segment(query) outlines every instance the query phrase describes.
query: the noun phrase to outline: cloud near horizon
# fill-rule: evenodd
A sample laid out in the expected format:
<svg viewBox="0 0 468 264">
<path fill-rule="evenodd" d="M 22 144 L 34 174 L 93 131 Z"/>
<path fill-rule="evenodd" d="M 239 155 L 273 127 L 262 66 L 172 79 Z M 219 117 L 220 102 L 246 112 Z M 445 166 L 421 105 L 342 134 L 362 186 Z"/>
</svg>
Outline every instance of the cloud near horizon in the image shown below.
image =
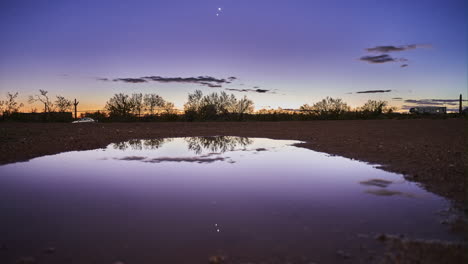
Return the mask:
<svg viewBox="0 0 468 264">
<path fill-rule="evenodd" d="M 413 99 L 408 99 L 403 102 L 410 104 L 414 104 L 411 107 L 420 106 L 442 106 L 446 105 L 451 106 L 455 106 L 459 105 L 459 99 L 421 99 L 417 100 Z M 468 102 L 468 100 L 462 100 L 462 102 Z M 410 107 L 410 106 L 408 104 L 407 106 Z"/>
<path fill-rule="evenodd" d="M 243 92 L 248 92 L 265 93 L 273 93 L 275 92 L 270 92 L 270 90 L 264 89 L 260 89 L 257 87 L 253 87 L 258 89 L 244 89 L 228 88 L 224 89 L 228 91 Z"/>
<path fill-rule="evenodd" d="M 226 79 L 221 79 L 209 76 L 187 77 L 188 78 L 180 77 L 172 77 L 150 76 L 144 76 L 146 77 L 134 78 L 117 78 L 113 79 L 103 78 L 97 78 L 97 80 L 102 81 L 109 81 L 129 83 L 136 84 L 143 83 L 147 83 L 151 81 L 155 82 L 164 83 L 172 83 L 193 84 L 197 84 L 208 87 L 213 88 L 222 88 L 222 84 L 229 84 L 238 79 L 236 77 L 232 76 Z"/>
<path fill-rule="evenodd" d="M 355 93 L 360 94 L 376 93 L 385 93 L 392 92 L 392 90 L 368 90 L 366 91 L 359 91 Z"/>
</svg>

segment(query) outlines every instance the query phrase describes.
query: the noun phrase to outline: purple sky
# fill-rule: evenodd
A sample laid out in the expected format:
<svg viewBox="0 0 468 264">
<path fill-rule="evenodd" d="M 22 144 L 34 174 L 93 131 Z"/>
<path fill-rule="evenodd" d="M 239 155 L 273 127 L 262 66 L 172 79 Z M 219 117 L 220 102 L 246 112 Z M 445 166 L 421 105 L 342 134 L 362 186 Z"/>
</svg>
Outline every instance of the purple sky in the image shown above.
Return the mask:
<svg viewBox="0 0 468 264">
<path fill-rule="evenodd" d="M 384 99 L 398 106 L 411 104 L 403 100 L 436 99 L 456 99 L 461 92 L 467 98 L 467 2 L 462 0 L 404 0 L 382 1 L 290 0 L 286 1 L 256 0 L 79 0 L 2 0 L 0 6 L 0 97 L 7 92 L 19 92 L 22 102 L 39 89 L 47 89 L 53 97 L 58 94 L 81 101 L 81 107 L 100 110 L 114 93 L 158 93 L 181 109 L 188 93 L 200 88 L 204 93 L 228 89 L 248 90 L 244 92 L 232 91 L 237 95 L 246 95 L 255 101 L 257 109 L 268 106 L 273 107 L 296 108 L 305 103 L 311 104 L 327 96 L 339 97 L 356 107 L 368 99 Z M 157 81 L 147 79 L 138 83 L 112 80 L 123 78 L 139 78 L 158 75 Z M 206 80 L 183 79 L 207 75 L 214 78 Z M 392 91 L 380 93 L 356 93 L 373 90 Z M 394 46 L 384 49 L 365 50 L 379 46 Z M 238 78 L 228 83 L 229 76 Z M 260 94 L 256 89 L 269 90 Z"/>
</svg>

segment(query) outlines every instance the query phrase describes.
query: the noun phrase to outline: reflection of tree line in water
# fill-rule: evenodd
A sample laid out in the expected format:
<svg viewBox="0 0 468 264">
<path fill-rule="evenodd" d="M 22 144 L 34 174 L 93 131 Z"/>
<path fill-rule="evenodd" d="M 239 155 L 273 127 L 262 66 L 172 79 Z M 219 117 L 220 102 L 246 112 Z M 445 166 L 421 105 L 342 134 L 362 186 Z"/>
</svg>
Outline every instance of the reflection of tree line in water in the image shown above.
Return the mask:
<svg viewBox="0 0 468 264">
<path fill-rule="evenodd" d="M 232 151 L 239 147 L 244 148 L 248 145 L 252 144 L 253 141 L 251 139 L 244 137 L 220 136 L 216 137 L 195 137 L 185 138 L 189 150 L 193 151 L 197 154 L 201 154 L 203 150 L 207 150 L 211 152 L 219 153 L 223 153 L 227 151 Z"/>
<path fill-rule="evenodd" d="M 172 139 L 158 138 L 154 138 L 156 139 L 148 139 L 144 140 L 136 139 L 130 140 L 125 142 L 113 143 L 112 146 L 114 149 L 123 150 L 131 149 L 134 150 L 154 150 L 160 148 L 164 143 L 172 141 Z"/>
<path fill-rule="evenodd" d="M 232 151 L 239 147 L 244 148 L 248 145 L 252 144 L 254 142 L 252 140 L 246 137 L 220 136 L 215 137 L 194 137 L 184 138 L 185 141 L 189 150 L 193 151 L 197 154 L 201 154 L 205 150 L 209 151 L 213 153 L 223 153 L 228 151 Z M 174 139 L 162 138 L 157 138 L 155 139 L 146 139 L 144 140 L 136 139 L 118 143 L 113 143 L 112 147 L 117 150 L 125 150 L 129 149 L 134 150 L 155 150 L 160 148 L 164 143 L 170 142 Z"/>
</svg>

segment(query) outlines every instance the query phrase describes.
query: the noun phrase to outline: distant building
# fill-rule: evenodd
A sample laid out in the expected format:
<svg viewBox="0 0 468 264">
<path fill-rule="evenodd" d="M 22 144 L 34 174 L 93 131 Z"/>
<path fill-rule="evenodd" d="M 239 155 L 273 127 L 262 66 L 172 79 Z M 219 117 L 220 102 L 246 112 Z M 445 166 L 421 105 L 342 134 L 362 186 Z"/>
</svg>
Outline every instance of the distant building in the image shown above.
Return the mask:
<svg viewBox="0 0 468 264">
<path fill-rule="evenodd" d="M 410 108 L 409 112 L 411 113 L 418 114 L 446 114 L 447 112 L 447 108 L 445 107 L 440 107 L 426 106 L 424 107 L 418 107 Z"/>
</svg>

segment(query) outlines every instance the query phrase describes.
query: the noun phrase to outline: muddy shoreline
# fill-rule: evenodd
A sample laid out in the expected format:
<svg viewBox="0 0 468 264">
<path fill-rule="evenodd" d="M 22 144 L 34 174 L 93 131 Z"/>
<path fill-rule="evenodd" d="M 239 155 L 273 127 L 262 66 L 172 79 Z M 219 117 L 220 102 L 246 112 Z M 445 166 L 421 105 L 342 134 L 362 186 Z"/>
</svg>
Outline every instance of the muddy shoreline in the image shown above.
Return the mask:
<svg viewBox="0 0 468 264">
<path fill-rule="evenodd" d="M 248 122 L 152 123 L 108 123 L 86 124 L 52 123 L 20 123 L 0 122 L 0 164 L 4 164 L 28 160 L 39 156 L 56 154 L 61 152 L 102 148 L 111 143 L 137 138 L 144 139 L 167 137 L 208 136 L 222 135 L 279 139 L 288 139 L 305 141 L 299 146 L 322 152 L 382 165 L 385 170 L 404 174 L 407 179 L 421 183 L 423 187 L 432 192 L 445 197 L 462 205 L 466 198 L 466 174 L 468 166 L 466 133 L 468 125 L 468 121 L 460 119 L 432 120 L 356 120 L 334 121 L 282 122 Z"/>
</svg>

